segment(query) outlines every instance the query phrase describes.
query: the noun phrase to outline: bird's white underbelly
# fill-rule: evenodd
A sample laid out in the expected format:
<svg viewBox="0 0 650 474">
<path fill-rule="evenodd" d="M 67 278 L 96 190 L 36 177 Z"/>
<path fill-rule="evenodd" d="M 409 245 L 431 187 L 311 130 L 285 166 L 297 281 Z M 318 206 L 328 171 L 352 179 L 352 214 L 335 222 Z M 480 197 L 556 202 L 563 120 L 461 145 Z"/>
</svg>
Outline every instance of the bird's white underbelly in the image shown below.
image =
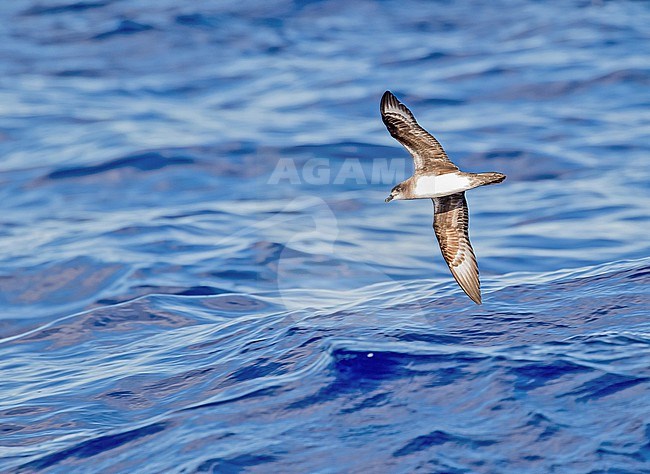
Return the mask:
<svg viewBox="0 0 650 474">
<path fill-rule="evenodd" d="M 450 173 L 436 176 L 422 176 L 418 178 L 415 185 L 414 192 L 418 197 L 440 197 L 471 189 L 470 179 L 457 173 Z"/>
</svg>

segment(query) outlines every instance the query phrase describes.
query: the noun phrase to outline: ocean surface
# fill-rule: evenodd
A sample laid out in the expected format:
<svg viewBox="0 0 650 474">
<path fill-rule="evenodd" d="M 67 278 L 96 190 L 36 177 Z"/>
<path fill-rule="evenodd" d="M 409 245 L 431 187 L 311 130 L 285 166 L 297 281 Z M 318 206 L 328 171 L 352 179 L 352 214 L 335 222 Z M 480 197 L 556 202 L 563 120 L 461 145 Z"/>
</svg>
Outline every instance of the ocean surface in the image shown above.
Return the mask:
<svg viewBox="0 0 650 474">
<path fill-rule="evenodd" d="M 19 0 L 0 4 L 0 472 L 93 473 L 650 473 L 650 3 L 641 1 L 327 1 Z M 505 172 L 506 182 L 468 192 L 471 236 L 481 271 L 484 305 L 475 306 L 452 279 L 431 229 L 432 207 L 430 200 L 383 203 L 392 186 L 412 173 L 411 157 L 388 134 L 379 116 L 379 100 L 385 89 L 395 92 L 463 170 Z"/>
</svg>

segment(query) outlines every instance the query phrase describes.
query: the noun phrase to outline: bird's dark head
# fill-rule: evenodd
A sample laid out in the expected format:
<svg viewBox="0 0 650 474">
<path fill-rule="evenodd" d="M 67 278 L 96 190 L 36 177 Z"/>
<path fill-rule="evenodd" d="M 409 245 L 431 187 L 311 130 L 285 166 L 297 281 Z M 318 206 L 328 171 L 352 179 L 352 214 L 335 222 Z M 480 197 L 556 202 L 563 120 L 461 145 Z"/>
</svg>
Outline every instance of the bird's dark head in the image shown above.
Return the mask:
<svg viewBox="0 0 650 474">
<path fill-rule="evenodd" d="M 404 190 L 401 183 L 397 185 L 391 190 L 391 191 L 390 195 L 385 199 L 386 204 L 387 203 L 393 200 L 397 200 L 404 199 L 403 190 L 404 192 Z"/>
</svg>

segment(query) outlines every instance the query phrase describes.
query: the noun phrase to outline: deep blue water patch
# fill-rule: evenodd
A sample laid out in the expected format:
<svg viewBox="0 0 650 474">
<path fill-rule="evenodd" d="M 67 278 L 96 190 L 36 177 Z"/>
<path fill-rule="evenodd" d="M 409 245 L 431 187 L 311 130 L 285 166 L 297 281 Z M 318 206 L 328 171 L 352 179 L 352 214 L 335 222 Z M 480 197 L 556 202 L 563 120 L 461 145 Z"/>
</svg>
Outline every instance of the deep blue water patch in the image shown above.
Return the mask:
<svg viewBox="0 0 650 474">
<path fill-rule="evenodd" d="M 93 175 L 102 173 L 108 171 L 123 168 L 133 168 L 140 171 L 146 171 L 157 170 L 166 166 L 191 164 L 195 161 L 188 157 L 167 157 L 159 153 L 153 152 L 144 153 L 114 160 L 110 162 L 98 165 L 63 169 L 55 171 L 49 174 L 47 178 L 54 179 L 74 178 Z"/>
</svg>

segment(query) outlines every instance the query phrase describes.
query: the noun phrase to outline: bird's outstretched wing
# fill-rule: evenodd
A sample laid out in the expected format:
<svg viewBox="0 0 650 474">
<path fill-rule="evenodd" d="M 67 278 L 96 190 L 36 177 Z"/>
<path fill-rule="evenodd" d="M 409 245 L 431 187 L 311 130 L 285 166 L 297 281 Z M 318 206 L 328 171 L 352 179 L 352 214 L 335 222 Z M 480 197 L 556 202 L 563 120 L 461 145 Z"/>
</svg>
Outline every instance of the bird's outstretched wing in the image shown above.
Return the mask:
<svg viewBox="0 0 650 474">
<path fill-rule="evenodd" d="M 454 278 L 467 295 L 477 304 L 481 304 L 481 296 L 478 266 L 470 241 L 468 232 L 469 216 L 467 203 L 463 192 L 433 199 L 434 207 L 434 220 L 433 227 L 441 249 L 442 254 L 449 267 Z"/>
<path fill-rule="evenodd" d="M 413 157 L 416 171 L 425 171 L 429 173 L 442 174 L 459 170 L 456 166 L 450 161 L 440 143 L 430 134 L 419 125 L 410 110 L 399 101 L 390 91 L 386 91 L 381 100 L 380 108 L 383 121 L 391 135 L 404 146 Z"/>
</svg>

